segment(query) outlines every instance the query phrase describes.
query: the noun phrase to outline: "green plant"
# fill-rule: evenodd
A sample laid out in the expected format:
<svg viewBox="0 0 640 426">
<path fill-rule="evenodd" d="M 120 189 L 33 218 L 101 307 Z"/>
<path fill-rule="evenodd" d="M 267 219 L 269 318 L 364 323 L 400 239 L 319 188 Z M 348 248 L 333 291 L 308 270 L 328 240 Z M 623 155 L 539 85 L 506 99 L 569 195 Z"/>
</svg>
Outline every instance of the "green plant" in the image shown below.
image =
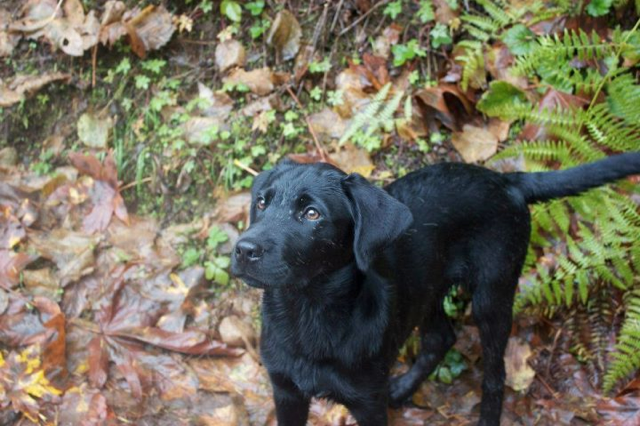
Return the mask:
<svg viewBox="0 0 640 426">
<path fill-rule="evenodd" d="M 406 45 L 402 44 L 397 44 L 392 46 L 392 51 L 394 58 L 393 62 L 394 66 L 401 66 L 407 62 L 416 58 L 417 57 L 426 57 L 426 51 L 420 47 L 418 41 L 415 39 L 411 39 Z"/>
<path fill-rule="evenodd" d="M 434 27 L 430 32 L 431 40 L 431 44 L 434 49 L 438 49 L 439 47 L 444 45 L 448 45 L 452 43 L 452 38 L 448 27 L 441 23 L 437 23 Z"/>
<path fill-rule="evenodd" d="M 340 140 L 340 145 L 349 140 L 371 152 L 381 147 L 381 137 L 376 133 L 383 129 L 387 131 L 391 131 L 394 124 L 393 115 L 398 108 L 404 94 L 402 91 L 398 92 L 388 101 L 387 100 L 391 87 L 391 83 L 388 83 L 377 93 L 366 108 L 355 116 L 350 126 L 345 132 Z"/>
<path fill-rule="evenodd" d="M 388 3 L 383 12 L 384 15 L 388 16 L 393 20 L 395 20 L 402 12 L 402 0 L 397 0 L 392 2 Z"/>
<path fill-rule="evenodd" d="M 225 16 L 230 20 L 236 23 L 240 22 L 242 19 L 242 8 L 238 2 L 233 0 L 223 0 L 220 4 L 220 13 Z"/>
<path fill-rule="evenodd" d="M 534 206 L 532 214 L 533 219 L 532 242 L 525 266 L 524 282 L 516 298 L 514 310 L 538 312 L 548 315 L 573 309 L 595 312 L 609 311 L 612 298 L 621 299 L 622 325 L 617 334 L 615 351 L 607 359 L 594 349 L 602 335 L 593 322 L 589 327 L 592 344 L 574 344 L 575 353 L 584 361 L 602 360 L 605 372 L 603 388 L 608 392 L 640 366 L 640 281 L 637 277 L 640 272 L 640 215 L 636 204 L 611 186 L 592 190 L 580 196 Z M 609 41 L 581 32 L 569 32 L 553 37 L 538 37 L 529 52 L 519 58 L 515 68 L 519 72 L 535 72 L 556 90 L 579 91 L 590 94 L 591 101 L 586 108 L 574 107 L 543 109 L 531 104 L 514 88 L 501 81 L 484 95 L 479 107 L 488 115 L 511 120 L 523 120 L 545 128 L 549 140 L 518 143 L 498 154 L 497 159 L 522 155 L 528 162 L 529 170 L 547 170 L 550 163 L 565 168 L 602 158 L 609 152 L 637 150 L 640 131 L 640 88 L 624 58 L 640 48 L 635 36 L 640 20 L 631 31 L 614 31 Z M 560 70 L 576 59 L 584 60 L 599 59 L 608 65 L 606 73 L 583 70 L 563 77 L 549 78 L 549 71 L 545 64 Z M 627 191 L 638 191 L 637 187 L 626 185 Z"/>
<path fill-rule="evenodd" d="M 437 380 L 446 384 L 451 384 L 455 378 L 459 377 L 462 372 L 468 368 L 461 353 L 455 349 L 452 349 L 448 351 L 443 360 L 430 375 L 429 379 L 433 381 Z"/>
</svg>

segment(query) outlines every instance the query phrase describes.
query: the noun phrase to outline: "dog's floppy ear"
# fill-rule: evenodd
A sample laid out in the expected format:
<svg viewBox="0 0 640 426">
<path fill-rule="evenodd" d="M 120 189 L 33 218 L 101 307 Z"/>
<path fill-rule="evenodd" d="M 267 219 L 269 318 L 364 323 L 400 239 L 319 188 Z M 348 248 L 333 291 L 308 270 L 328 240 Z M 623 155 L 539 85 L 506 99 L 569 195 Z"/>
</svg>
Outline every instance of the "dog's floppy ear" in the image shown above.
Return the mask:
<svg viewBox="0 0 640 426">
<path fill-rule="evenodd" d="M 345 192 L 350 202 L 355 224 L 354 249 L 357 264 L 360 270 L 366 271 L 379 252 L 398 238 L 403 232 L 407 230 L 413 221 L 412 215 L 408 207 L 392 197 L 385 191 L 374 186 L 359 174 L 355 173 L 344 178 L 342 182 Z"/>
</svg>

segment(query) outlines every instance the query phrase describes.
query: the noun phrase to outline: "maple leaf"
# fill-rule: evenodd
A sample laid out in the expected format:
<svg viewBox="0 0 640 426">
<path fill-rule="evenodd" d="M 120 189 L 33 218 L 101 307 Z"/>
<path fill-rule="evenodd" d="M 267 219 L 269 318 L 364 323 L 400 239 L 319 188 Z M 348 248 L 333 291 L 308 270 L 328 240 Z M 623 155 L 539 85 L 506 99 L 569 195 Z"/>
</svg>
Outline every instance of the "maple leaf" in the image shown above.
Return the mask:
<svg viewBox="0 0 640 426">
<path fill-rule="evenodd" d="M 73 166 L 82 173 L 91 176 L 96 182 L 90 192 L 90 196 L 93 208 L 89 214 L 84 218 L 83 223 L 84 230 L 91 233 L 105 230 L 109 224 L 113 215 L 117 217 L 122 221 L 128 224 L 129 220 L 127 210 L 122 197 L 119 191 L 119 186 L 117 178 L 117 171 L 113 157 L 112 152 L 109 152 L 102 165 L 96 157 L 77 153 L 70 153 L 69 158 Z"/>
</svg>

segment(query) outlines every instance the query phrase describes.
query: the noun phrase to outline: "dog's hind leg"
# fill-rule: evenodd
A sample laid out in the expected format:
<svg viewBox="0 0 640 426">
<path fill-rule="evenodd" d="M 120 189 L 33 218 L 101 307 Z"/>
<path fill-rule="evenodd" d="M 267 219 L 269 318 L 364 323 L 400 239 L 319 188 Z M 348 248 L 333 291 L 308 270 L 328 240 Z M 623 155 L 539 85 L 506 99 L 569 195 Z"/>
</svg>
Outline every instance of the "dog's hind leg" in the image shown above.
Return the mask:
<svg viewBox="0 0 640 426">
<path fill-rule="evenodd" d="M 421 346 L 420 351 L 416 360 L 407 373 L 391 378 L 390 383 L 389 397 L 390 405 L 394 406 L 398 406 L 413 394 L 418 388 L 424 379 L 431 373 L 444 357 L 448 350 L 452 347 L 456 340 L 454 331 L 441 305 L 436 308 L 434 313 L 426 317 L 420 329 L 421 335 Z"/>
<path fill-rule="evenodd" d="M 472 298 L 472 310 L 474 320 L 479 329 L 482 346 L 482 350 L 484 374 L 482 385 L 482 395 L 480 419 L 478 425 L 483 426 L 499 426 L 504 391 L 505 373 L 504 354 L 512 324 L 513 290 L 502 291 L 498 299 L 494 291 L 477 291 Z M 515 284 L 511 288 L 515 290 Z"/>
</svg>

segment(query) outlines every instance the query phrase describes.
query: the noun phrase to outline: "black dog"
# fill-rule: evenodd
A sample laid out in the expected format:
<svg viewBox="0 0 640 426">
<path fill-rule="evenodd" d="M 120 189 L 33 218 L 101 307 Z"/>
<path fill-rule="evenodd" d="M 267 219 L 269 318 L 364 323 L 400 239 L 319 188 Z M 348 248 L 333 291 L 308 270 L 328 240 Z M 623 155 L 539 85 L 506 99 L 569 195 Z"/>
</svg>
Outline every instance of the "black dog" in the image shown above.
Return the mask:
<svg viewBox="0 0 640 426">
<path fill-rule="evenodd" d="M 387 424 L 386 404 L 404 402 L 432 371 L 455 342 L 455 334 L 443 311 L 442 300 L 450 287 L 458 283 L 472 294 L 472 313 L 481 335 L 484 369 L 480 425 L 499 425 L 505 378 L 503 355 L 511 327 L 514 294 L 527 249 L 530 233 L 530 215 L 527 204 L 577 193 L 640 172 L 640 153 L 627 153 L 564 171 L 502 174 L 466 164 L 438 164 L 412 173 L 381 190 L 356 174 L 348 175 L 328 164 L 301 165 L 286 161 L 256 177 L 252 190 L 251 225 L 237 243 L 231 271 L 250 285 L 264 289 L 261 355 L 272 381 L 278 422 L 280 426 L 305 425 L 311 397 L 325 397 L 346 405 L 361 426 Z M 414 327 L 420 328 L 422 350 L 408 373 L 389 379 L 389 371 L 399 349 Z"/>
</svg>

